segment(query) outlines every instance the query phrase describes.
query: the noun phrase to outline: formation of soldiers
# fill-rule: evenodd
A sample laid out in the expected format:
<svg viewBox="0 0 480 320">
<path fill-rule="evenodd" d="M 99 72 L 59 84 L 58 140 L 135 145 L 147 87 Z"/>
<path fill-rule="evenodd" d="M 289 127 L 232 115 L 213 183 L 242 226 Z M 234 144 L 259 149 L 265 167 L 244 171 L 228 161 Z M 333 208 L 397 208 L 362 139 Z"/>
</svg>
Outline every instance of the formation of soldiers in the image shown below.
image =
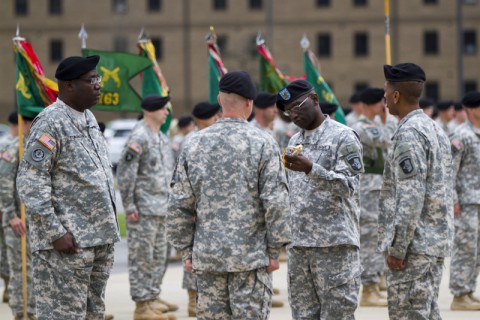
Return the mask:
<svg viewBox="0 0 480 320">
<path fill-rule="evenodd" d="M 357 306 L 388 306 L 390 319 L 441 318 L 437 302 L 444 258 L 451 255 L 450 290 L 454 296 L 451 310 L 480 310 L 480 301 L 474 294 L 480 266 L 480 184 L 478 172 L 480 161 L 480 92 L 467 93 L 460 104 L 440 102 L 435 122 L 428 115 L 433 102 L 420 98 L 426 76 L 419 66 L 409 63 L 383 67 L 386 81 L 384 88 L 368 88 L 351 97 L 352 112 L 347 116 L 347 127 L 333 119 L 334 106 L 321 103 L 311 84 L 303 80 L 294 81 L 276 94 L 258 93 L 248 73 L 228 72 L 220 81 L 219 104 L 198 103 L 191 114 L 197 129 L 189 129 L 172 141 L 158 129 L 166 120 L 169 97 L 149 96 L 142 101 L 143 117 L 133 130 L 118 165 L 117 178 L 127 219 L 130 296 L 135 303 L 134 320 L 176 319 L 177 306 L 160 298 L 162 280 L 167 267 L 168 242 L 181 254 L 185 268 L 183 286 L 188 292 L 188 314 L 199 319 L 267 319 L 272 305 L 272 272 L 278 269 L 280 252 L 287 248 L 289 301 L 294 319 L 353 319 Z M 3 243 L 0 273 L 9 283 L 4 299 L 8 301 L 15 319 L 23 319 L 20 236 L 27 235 L 28 319 L 113 319 L 105 314 L 104 293 L 113 260 L 114 243 L 119 240 L 112 173 L 104 139 L 89 108 L 96 104 L 101 87 L 96 67 L 99 57 L 68 57 L 57 70 L 60 92 L 59 99 L 34 119 L 23 117 L 26 151 L 23 159 L 19 159 L 15 114 L 10 117 L 12 132 L 1 144 L 0 210 L 2 214 Z M 20 198 L 27 207 L 27 226 L 19 218 Z M 181 121 L 191 128 L 192 118 Z"/>
</svg>

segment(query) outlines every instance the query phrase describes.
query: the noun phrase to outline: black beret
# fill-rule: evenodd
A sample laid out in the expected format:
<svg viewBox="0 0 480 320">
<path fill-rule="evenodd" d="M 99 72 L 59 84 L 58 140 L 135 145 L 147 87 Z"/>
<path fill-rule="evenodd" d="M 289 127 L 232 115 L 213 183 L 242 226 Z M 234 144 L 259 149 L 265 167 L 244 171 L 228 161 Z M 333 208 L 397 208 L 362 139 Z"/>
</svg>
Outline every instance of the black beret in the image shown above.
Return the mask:
<svg viewBox="0 0 480 320">
<path fill-rule="evenodd" d="M 437 110 L 442 111 L 448 110 L 449 109 L 454 106 L 454 102 L 450 100 L 446 101 L 442 101 L 438 102 L 436 106 Z"/>
<path fill-rule="evenodd" d="M 212 117 L 219 112 L 220 108 L 220 105 L 216 103 L 217 104 L 212 104 L 208 102 L 200 102 L 195 105 L 195 106 L 192 112 L 192 115 L 196 118 L 204 120 L 204 119 L 208 119 Z"/>
<path fill-rule="evenodd" d="M 11 113 L 10 114 L 8 118 L 8 122 L 11 124 L 19 125 L 18 124 L 18 113 L 15 111 Z"/>
<path fill-rule="evenodd" d="M 360 92 L 357 92 L 355 93 L 350 97 L 349 102 L 350 103 L 352 104 L 361 102 L 360 97 Z"/>
<path fill-rule="evenodd" d="M 220 80 L 219 85 L 219 91 L 226 93 L 234 93 L 239 95 L 245 98 L 250 100 L 254 100 L 256 96 L 256 89 L 254 84 L 249 74 L 243 71 L 235 71 L 226 73 Z"/>
<path fill-rule="evenodd" d="M 434 106 L 435 102 L 434 103 L 433 99 L 427 98 L 421 98 L 419 101 L 419 105 L 421 109 L 424 109 L 428 107 Z"/>
<path fill-rule="evenodd" d="M 179 128 L 184 128 L 191 124 L 194 121 L 192 117 L 190 116 L 184 116 L 180 118 L 179 117 L 178 123 L 179 124 L 177 124 Z"/>
<path fill-rule="evenodd" d="M 388 65 L 384 65 L 384 73 L 386 81 L 395 82 L 416 81 L 421 82 L 425 82 L 426 78 L 425 73 L 421 67 L 413 63 L 402 63 L 394 66 Z"/>
<path fill-rule="evenodd" d="M 322 103 L 321 101 L 320 106 L 320 107 L 323 113 L 328 115 L 332 114 L 337 110 L 338 106 L 337 104 L 331 103 Z"/>
<path fill-rule="evenodd" d="M 456 111 L 460 111 L 463 110 L 463 106 L 461 101 L 458 101 L 454 102 L 454 108 Z"/>
<path fill-rule="evenodd" d="M 162 97 L 159 95 L 149 95 L 142 100 L 141 104 L 141 108 L 147 111 L 155 111 L 160 109 L 164 107 L 170 100 L 170 96 Z"/>
<path fill-rule="evenodd" d="M 254 101 L 254 106 L 260 109 L 265 109 L 276 105 L 276 95 L 270 93 L 264 92 L 260 92 L 262 93 L 258 93 L 258 94 Z"/>
<path fill-rule="evenodd" d="M 308 81 L 304 80 L 297 80 L 292 82 L 284 88 L 280 90 L 276 97 L 277 97 L 277 106 L 279 110 L 283 111 L 285 110 L 285 106 L 299 97 L 313 91 L 313 87 Z"/>
<path fill-rule="evenodd" d="M 360 94 L 360 101 L 367 105 L 372 105 L 377 103 L 383 100 L 384 96 L 384 90 L 379 88 L 365 88 Z"/>
<path fill-rule="evenodd" d="M 75 56 L 69 57 L 61 61 L 56 70 L 55 77 L 59 80 L 63 80 L 65 81 L 78 79 L 84 74 L 96 68 L 100 58 L 97 54 L 92 56 L 85 57 Z"/>
<path fill-rule="evenodd" d="M 462 103 L 465 107 L 470 108 L 475 108 L 480 107 L 480 92 L 470 92 L 466 94 L 465 95 L 462 100 Z"/>
</svg>

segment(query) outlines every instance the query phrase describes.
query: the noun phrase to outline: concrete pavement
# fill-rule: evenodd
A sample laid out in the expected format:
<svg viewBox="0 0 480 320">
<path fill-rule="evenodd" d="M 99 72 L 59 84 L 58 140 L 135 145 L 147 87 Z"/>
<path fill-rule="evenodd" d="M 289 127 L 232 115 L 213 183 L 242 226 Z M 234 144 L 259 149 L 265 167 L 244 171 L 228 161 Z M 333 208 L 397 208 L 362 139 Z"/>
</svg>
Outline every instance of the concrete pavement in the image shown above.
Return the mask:
<svg viewBox="0 0 480 320">
<path fill-rule="evenodd" d="M 130 300 L 127 267 L 127 256 L 126 241 L 122 240 L 116 247 L 115 264 L 107 287 L 106 300 L 107 312 L 114 314 L 116 320 L 129 320 L 133 319 L 133 312 L 136 304 Z M 170 302 L 178 304 L 180 308 L 176 313 L 178 319 L 195 319 L 187 317 L 187 293 L 181 287 L 183 272 L 182 266 L 180 262 L 170 263 L 162 287 L 162 298 Z M 452 297 L 449 292 L 448 287 L 448 269 L 449 261 L 446 262 L 447 266 L 444 271 L 439 300 L 442 316 L 444 320 L 469 320 L 480 319 L 480 311 L 465 312 L 453 311 L 449 310 Z M 287 267 L 286 263 L 282 263 L 280 269 L 274 273 L 274 286 L 280 289 L 281 294 L 274 297 L 286 303 L 283 308 L 276 308 L 272 309 L 270 320 L 292 320 L 290 309 L 288 305 L 287 278 Z M 387 308 L 369 308 L 359 307 L 356 312 L 356 320 L 384 320 L 388 319 Z M 10 310 L 6 304 L 0 304 L 0 320 L 12 319 Z"/>
</svg>

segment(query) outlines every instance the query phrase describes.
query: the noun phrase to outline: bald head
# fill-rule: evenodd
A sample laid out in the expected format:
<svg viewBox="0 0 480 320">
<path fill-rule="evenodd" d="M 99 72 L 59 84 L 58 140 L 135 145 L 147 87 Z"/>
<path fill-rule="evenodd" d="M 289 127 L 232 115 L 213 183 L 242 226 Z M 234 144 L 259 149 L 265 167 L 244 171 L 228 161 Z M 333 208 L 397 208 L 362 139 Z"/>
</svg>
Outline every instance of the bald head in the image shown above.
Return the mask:
<svg viewBox="0 0 480 320">
<path fill-rule="evenodd" d="M 253 106 L 253 100 L 248 99 L 234 93 L 230 93 L 220 92 L 218 96 L 218 101 L 223 109 L 223 117 L 240 117 L 246 120 L 251 113 Z"/>
</svg>

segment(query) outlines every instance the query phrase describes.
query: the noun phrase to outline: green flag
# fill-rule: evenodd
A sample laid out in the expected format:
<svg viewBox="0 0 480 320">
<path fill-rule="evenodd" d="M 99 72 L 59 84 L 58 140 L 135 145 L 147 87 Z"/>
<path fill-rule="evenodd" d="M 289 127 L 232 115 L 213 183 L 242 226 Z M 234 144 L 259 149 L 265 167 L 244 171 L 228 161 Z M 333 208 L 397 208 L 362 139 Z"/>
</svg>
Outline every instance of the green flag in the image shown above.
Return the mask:
<svg viewBox="0 0 480 320">
<path fill-rule="evenodd" d="M 88 49 L 82 49 L 83 56 L 100 55 L 100 60 L 97 66 L 98 73 L 102 77 L 101 86 L 102 84 L 101 96 L 98 104 L 94 107 L 96 110 L 109 111 L 118 111 L 141 112 L 141 97 L 128 82 L 138 74 L 152 65 L 151 61 L 148 58 L 132 54 L 120 52 L 111 52 Z"/>
<path fill-rule="evenodd" d="M 218 46 L 216 42 L 216 35 L 213 26 L 211 26 L 210 31 L 207 35 L 206 39 L 208 47 L 209 78 L 209 102 L 213 104 L 213 103 L 217 103 L 217 97 L 219 93 L 219 82 L 221 78 L 224 74 L 228 72 L 226 68 L 223 63 Z"/>
<path fill-rule="evenodd" d="M 304 70 L 306 74 L 306 80 L 314 87 L 317 94 L 319 98 L 319 103 L 324 102 L 333 103 L 338 105 L 338 107 L 334 114 L 335 116 L 335 120 L 343 124 L 346 124 L 345 115 L 342 108 L 334 94 L 328 85 L 320 74 L 315 64 L 316 60 L 314 53 L 307 49 L 304 52 Z"/>
<path fill-rule="evenodd" d="M 259 65 L 260 79 L 260 90 L 266 92 L 277 94 L 282 88 L 286 87 L 291 80 L 290 77 L 287 76 L 277 67 L 269 50 L 261 36 L 259 35 L 257 38 L 257 48 L 260 55 Z"/>
</svg>

